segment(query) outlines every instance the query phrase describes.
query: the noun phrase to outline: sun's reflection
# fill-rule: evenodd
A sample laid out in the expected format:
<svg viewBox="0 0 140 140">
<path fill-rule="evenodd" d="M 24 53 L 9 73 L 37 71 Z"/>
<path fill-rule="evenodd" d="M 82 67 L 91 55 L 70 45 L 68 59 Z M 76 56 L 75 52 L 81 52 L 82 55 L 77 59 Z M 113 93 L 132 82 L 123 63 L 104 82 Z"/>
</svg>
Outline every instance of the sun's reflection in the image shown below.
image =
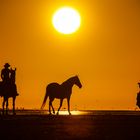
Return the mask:
<svg viewBox="0 0 140 140">
<path fill-rule="evenodd" d="M 81 111 L 71 111 L 71 115 L 84 115 L 85 113 Z M 69 115 L 68 111 L 59 111 L 59 115 Z"/>
</svg>

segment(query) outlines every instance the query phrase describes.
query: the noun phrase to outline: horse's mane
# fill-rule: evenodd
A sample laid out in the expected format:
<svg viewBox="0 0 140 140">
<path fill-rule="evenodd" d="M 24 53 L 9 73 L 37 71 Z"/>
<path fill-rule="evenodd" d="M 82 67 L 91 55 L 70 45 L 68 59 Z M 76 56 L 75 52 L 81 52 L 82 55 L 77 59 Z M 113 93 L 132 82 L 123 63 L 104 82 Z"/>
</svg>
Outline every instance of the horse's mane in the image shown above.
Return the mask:
<svg viewBox="0 0 140 140">
<path fill-rule="evenodd" d="M 69 83 L 69 85 L 72 81 L 73 83 L 73 80 L 78 76 L 75 76 L 71 77 L 62 83 L 64 85 Z"/>
</svg>

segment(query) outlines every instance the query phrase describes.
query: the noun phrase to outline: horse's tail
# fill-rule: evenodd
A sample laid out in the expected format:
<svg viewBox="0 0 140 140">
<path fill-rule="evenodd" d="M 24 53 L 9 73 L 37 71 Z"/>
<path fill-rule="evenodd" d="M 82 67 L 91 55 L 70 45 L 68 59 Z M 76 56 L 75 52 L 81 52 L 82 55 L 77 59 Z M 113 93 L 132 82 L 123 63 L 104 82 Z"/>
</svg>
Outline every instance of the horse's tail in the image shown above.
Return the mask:
<svg viewBox="0 0 140 140">
<path fill-rule="evenodd" d="M 46 101 L 48 97 L 48 94 L 47 89 L 46 87 L 46 91 L 45 95 L 41 108 L 42 109 L 45 107 Z"/>
</svg>

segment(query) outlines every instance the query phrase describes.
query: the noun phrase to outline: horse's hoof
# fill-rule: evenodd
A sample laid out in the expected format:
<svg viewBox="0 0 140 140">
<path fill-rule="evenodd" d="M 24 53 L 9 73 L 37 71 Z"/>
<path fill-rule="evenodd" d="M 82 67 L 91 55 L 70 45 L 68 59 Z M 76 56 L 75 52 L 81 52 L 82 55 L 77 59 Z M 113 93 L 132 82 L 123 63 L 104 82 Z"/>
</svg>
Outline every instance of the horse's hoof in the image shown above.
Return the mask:
<svg viewBox="0 0 140 140">
<path fill-rule="evenodd" d="M 55 112 L 52 113 L 55 114 Z"/>
<path fill-rule="evenodd" d="M 72 115 L 70 112 L 69 115 Z"/>
<path fill-rule="evenodd" d="M 49 113 L 49 115 L 52 115 L 52 113 Z"/>
<path fill-rule="evenodd" d="M 16 115 L 15 111 L 13 114 L 14 115 Z"/>
<path fill-rule="evenodd" d="M 58 111 L 56 115 L 59 115 L 59 113 Z"/>
</svg>

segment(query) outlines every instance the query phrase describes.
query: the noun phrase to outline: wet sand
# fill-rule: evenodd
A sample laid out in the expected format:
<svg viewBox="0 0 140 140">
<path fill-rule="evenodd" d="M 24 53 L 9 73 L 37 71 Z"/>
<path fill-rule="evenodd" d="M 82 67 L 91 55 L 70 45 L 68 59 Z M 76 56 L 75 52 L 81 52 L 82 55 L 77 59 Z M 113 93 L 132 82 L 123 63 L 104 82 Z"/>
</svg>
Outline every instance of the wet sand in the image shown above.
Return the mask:
<svg viewBox="0 0 140 140">
<path fill-rule="evenodd" d="M 70 115 L 72 116 L 66 115 L 55 116 L 43 115 L 21 115 L 11 116 L 13 115 L 6 116 L 2 116 L 1 114 L 0 119 L 0 139 L 11 140 L 56 140 L 67 139 L 84 140 L 88 139 L 99 140 L 135 140 L 140 138 L 140 116 L 138 115 Z"/>
</svg>

